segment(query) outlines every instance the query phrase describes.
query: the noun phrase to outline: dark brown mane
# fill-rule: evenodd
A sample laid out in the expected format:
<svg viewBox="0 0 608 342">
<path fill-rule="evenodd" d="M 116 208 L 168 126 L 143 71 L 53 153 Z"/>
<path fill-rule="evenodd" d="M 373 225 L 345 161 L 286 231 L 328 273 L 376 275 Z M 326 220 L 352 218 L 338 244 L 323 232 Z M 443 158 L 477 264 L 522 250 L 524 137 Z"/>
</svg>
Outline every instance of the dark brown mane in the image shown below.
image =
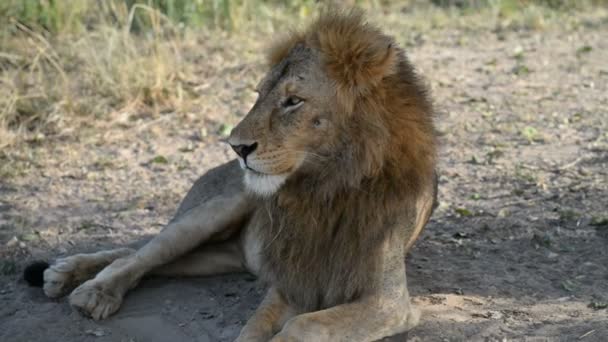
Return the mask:
<svg viewBox="0 0 608 342">
<path fill-rule="evenodd" d="M 425 89 L 405 55 L 392 39 L 364 21 L 360 11 L 326 11 L 304 32 L 291 34 L 273 47 L 268 55 L 272 66 L 284 59 L 297 43 L 319 51 L 327 75 L 334 81 L 341 121 L 339 127 L 341 134 L 333 157 L 318 174 L 292 178 L 256 213 L 262 220 L 267 217 L 263 248 L 265 273 L 285 297 L 304 310 L 315 310 L 350 301 L 376 286 L 379 250 L 389 234 L 403 234 L 405 243 L 406 230 L 415 223 L 415 197 L 434 180 L 436 137 L 432 119 L 432 108 Z"/>
</svg>

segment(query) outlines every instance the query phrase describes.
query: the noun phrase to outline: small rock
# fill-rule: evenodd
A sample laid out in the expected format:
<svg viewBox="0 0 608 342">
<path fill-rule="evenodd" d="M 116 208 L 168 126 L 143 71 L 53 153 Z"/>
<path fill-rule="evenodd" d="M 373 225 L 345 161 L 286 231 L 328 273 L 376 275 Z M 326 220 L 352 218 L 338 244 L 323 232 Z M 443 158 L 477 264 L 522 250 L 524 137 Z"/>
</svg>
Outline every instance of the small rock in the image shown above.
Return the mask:
<svg viewBox="0 0 608 342">
<path fill-rule="evenodd" d="M 464 232 L 457 232 L 452 236 L 456 239 L 464 239 L 469 238 L 468 234 Z"/>
<path fill-rule="evenodd" d="M 504 208 L 502 209 L 500 209 L 497 215 L 497 216 L 501 218 L 505 218 L 505 217 L 509 216 L 510 213 L 508 209 Z"/>
<path fill-rule="evenodd" d="M 97 337 L 101 337 L 105 336 L 105 332 L 103 330 L 99 329 L 91 330 L 93 329 L 89 329 L 85 331 L 85 334 Z"/>
<path fill-rule="evenodd" d="M 7 248 L 8 247 L 12 247 L 18 244 L 19 242 L 18 238 L 15 236 L 14 236 L 5 244 Z"/>
<path fill-rule="evenodd" d="M 497 311 L 488 311 L 484 313 L 473 313 L 472 316 L 475 317 L 479 317 L 489 319 L 500 319 L 504 316 L 503 315 L 501 312 Z"/>
</svg>

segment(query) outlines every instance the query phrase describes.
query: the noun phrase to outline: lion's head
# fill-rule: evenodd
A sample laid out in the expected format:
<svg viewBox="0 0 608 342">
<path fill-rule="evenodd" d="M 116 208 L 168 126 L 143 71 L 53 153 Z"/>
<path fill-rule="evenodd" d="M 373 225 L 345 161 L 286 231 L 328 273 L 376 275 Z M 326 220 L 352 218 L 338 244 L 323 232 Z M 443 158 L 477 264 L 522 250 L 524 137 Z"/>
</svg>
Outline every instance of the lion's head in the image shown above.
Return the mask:
<svg viewBox="0 0 608 342">
<path fill-rule="evenodd" d="M 359 11 L 342 12 L 326 11 L 306 31 L 293 33 L 274 44 L 268 55 L 270 70 L 256 88 L 260 96 L 247 116 L 232 131 L 228 141 L 237 154 L 245 173 L 245 185 L 253 192 L 263 195 L 275 194 L 288 180 L 314 178 L 323 182 L 310 182 L 316 186 L 328 183 L 333 190 L 338 186 L 358 186 L 361 181 L 381 174 L 397 180 L 402 179 L 410 186 L 423 180 L 434 171 L 435 137 L 431 119 L 432 111 L 424 89 L 404 54 L 396 45 L 393 39 L 366 23 Z"/>
</svg>

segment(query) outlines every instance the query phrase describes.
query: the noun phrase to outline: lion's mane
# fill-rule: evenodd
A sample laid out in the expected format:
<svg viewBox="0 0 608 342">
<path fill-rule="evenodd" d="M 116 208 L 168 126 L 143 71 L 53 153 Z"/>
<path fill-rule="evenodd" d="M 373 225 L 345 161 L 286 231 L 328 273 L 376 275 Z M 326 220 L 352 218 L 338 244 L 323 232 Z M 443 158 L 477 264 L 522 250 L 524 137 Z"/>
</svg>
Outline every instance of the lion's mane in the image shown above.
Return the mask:
<svg viewBox="0 0 608 342">
<path fill-rule="evenodd" d="M 365 22 L 360 11 L 330 11 L 323 12 L 306 31 L 292 33 L 269 49 L 268 59 L 271 66 L 283 60 L 294 46 L 301 44 L 320 52 L 323 68 L 333 82 L 340 120 L 334 155 L 323 163 L 316 174 L 293 175 L 277 193 L 268 199 L 255 214 L 268 225 L 263 231 L 263 276 L 276 285 L 280 293 L 303 310 L 312 311 L 351 301 L 378 286 L 381 263 L 380 253 L 388 237 L 398 233 L 403 236 L 404 245 L 415 234 L 416 200 L 433 182 L 436 158 L 436 135 L 433 123 L 433 109 L 426 89 L 403 52 L 391 38 Z"/>
</svg>

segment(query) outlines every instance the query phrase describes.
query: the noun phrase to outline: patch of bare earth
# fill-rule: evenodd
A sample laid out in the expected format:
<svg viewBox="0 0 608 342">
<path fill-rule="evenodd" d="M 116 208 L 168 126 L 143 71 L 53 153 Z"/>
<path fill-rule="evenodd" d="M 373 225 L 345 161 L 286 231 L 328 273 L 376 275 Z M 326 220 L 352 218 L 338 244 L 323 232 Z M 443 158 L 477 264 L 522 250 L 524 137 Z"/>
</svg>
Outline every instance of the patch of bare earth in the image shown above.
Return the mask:
<svg viewBox="0 0 608 342">
<path fill-rule="evenodd" d="M 440 206 L 408 259 L 408 281 L 414 301 L 423 312 L 421 324 L 409 333 L 409 341 L 608 341 L 608 133 L 608 27 L 597 22 L 573 31 L 562 30 L 489 32 L 433 31 L 423 35 L 407 51 L 431 86 L 437 106 L 442 143 L 440 174 Z M 200 109 L 192 114 L 167 113 L 118 117 L 83 134 L 65 135 L 10 152 L 24 167 L 16 176 L 0 180 L 0 250 L 2 273 L 0 291 L 0 341 L 165 341 L 170 340 L 231 341 L 262 297 L 263 290 L 249 276 L 239 275 L 197 279 L 149 279 L 129 295 L 119 314 L 104 322 L 93 322 L 72 311 L 64 300 L 53 301 L 44 297 L 40 289 L 27 287 L 20 279 L 20 271 L 29 260 L 54 257 L 128 243 L 155 234 L 166 223 L 192 182 L 204 171 L 232 157 L 230 151 L 218 141 L 222 133 L 241 118 L 254 99 L 249 90 L 263 72 L 258 63 L 244 63 L 228 49 L 210 48 L 202 41 L 197 62 Z"/>
</svg>

